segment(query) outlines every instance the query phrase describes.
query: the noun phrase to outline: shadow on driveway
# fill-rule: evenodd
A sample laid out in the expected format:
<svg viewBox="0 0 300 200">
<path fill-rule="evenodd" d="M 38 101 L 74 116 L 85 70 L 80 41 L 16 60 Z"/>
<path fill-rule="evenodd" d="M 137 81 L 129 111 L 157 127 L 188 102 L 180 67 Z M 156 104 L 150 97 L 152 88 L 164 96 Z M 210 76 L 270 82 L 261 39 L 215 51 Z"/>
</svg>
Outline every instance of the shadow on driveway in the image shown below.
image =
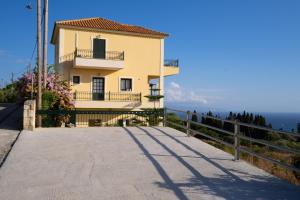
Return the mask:
<svg viewBox="0 0 300 200">
<path fill-rule="evenodd" d="M 155 182 L 158 186 L 172 191 L 176 195 L 178 199 L 188 199 L 186 194 L 190 191 L 203 193 L 208 195 L 226 199 L 234 199 L 238 200 L 243 199 L 298 199 L 300 192 L 298 187 L 291 185 L 272 176 L 262 175 L 256 175 L 250 172 L 245 174 L 245 169 L 238 170 L 236 169 L 229 169 L 213 160 L 221 160 L 235 164 L 232 160 L 216 158 L 211 159 L 183 142 L 166 131 L 170 129 L 152 127 L 154 128 L 147 128 L 137 127 L 137 129 L 143 132 L 157 144 L 161 146 L 168 154 L 176 159 L 178 163 L 186 168 L 193 176 L 180 182 L 174 182 L 163 167 L 156 157 L 159 156 L 167 156 L 165 155 L 151 154 L 141 141 L 134 135 L 138 133 L 131 128 L 124 128 L 128 134 L 151 162 L 164 181 L 165 182 Z M 178 155 L 175 150 L 172 149 L 158 138 L 155 132 L 157 132 L 164 135 L 183 148 L 195 154 L 197 159 L 203 159 L 206 164 L 201 168 L 196 168 L 186 160 L 192 158 Z M 207 176 L 206 171 L 222 171 L 222 175 L 219 174 L 212 177 Z M 246 181 L 238 176 L 243 175 L 248 177 Z"/>
</svg>

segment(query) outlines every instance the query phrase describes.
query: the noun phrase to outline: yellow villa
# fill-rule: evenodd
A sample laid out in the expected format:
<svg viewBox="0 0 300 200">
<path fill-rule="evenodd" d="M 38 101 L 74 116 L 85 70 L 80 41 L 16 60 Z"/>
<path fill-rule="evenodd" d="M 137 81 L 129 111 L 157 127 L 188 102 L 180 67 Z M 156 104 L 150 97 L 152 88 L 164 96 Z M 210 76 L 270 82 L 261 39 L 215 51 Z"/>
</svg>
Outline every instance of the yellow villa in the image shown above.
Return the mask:
<svg viewBox="0 0 300 200">
<path fill-rule="evenodd" d="M 86 19 L 59 21 L 55 23 L 51 42 L 55 47 L 55 70 L 66 80 L 70 82 L 74 96 L 75 104 L 76 108 L 107 108 L 130 109 L 153 108 L 153 102 L 144 96 L 151 95 L 150 86 L 160 89 L 160 96 L 164 93 L 164 76 L 174 75 L 179 73 L 178 60 L 164 60 L 164 39 L 169 35 L 167 34 L 137 26 L 124 24 L 101 18 L 87 18 Z M 155 106 L 163 108 L 163 98 Z M 150 83 L 157 83 L 157 86 Z"/>
<path fill-rule="evenodd" d="M 164 95 L 164 77 L 179 74 L 178 60 L 164 60 L 164 41 L 168 34 L 156 31 L 139 26 L 124 24 L 110 20 L 101 18 L 83 18 L 85 19 L 57 21 L 54 27 L 51 42 L 55 47 L 55 70 L 62 78 L 70 83 L 74 97 L 75 107 L 78 109 L 114 109 L 137 110 L 148 108 L 153 108 L 154 104 L 147 96 L 160 95 Z M 164 108 L 163 98 L 154 103 L 156 108 Z"/>
</svg>

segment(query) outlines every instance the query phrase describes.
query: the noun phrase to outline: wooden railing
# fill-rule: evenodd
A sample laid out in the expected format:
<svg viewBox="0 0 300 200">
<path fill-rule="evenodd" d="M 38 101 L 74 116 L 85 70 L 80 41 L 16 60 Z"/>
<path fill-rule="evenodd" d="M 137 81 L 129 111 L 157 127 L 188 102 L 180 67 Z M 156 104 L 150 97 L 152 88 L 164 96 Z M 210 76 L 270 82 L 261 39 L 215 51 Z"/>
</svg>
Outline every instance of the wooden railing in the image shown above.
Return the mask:
<svg viewBox="0 0 300 200">
<path fill-rule="evenodd" d="M 247 145 L 243 145 L 242 141 L 246 141 L 250 143 L 255 143 L 273 150 L 280 153 L 290 153 L 294 155 L 300 156 L 300 149 L 283 146 L 268 140 L 261 139 L 257 139 L 252 137 L 247 136 L 241 129 L 249 128 L 257 131 L 262 130 L 267 134 L 279 134 L 284 136 L 282 137 L 292 138 L 298 141 L 300 140 L 300 133 L 295 133 L 282 131 L 269 128 L 246 123 L 240 122 L 236 120 L 228 120 L 202 114 L 194 113 L 188 111 L 184 111 L 175 109 L 165 108 L 164 117 L 164 126 L 171 126 L 179 128 L 179 129 L 185 131 L 188 136 L 201 136 L 209 139 L 215 142 L 226 146 L 234 149 L 234 160 L 240 160 L 240 152 L 245 153 L 258 158 L 265 160 L 282 167 L 296 172 L 300 174 L 300 170 L 299 168 L 287 163 L 282 160 L 274 159 L 268 154 L 263 154 L 260 152 L 255 151 Z M 233 132 L 229 131 L 198 121 L 191 120 L 194 115 L 198 116 L 202 118 L 215 120 L 220 122 L 224 124 L 225 123 L 231 124 L 233 127 Z M 231 138 L 230 142 L 204 132 L 203 131 L 195 130 L 194 126 L 203 127 L 212 130 L 224 135 L 223 137 L 227 136 Z M 168 118 L 168 113 L 176 113 L 182 116 L 179 121 L 173 121 Z"/>
</svg>

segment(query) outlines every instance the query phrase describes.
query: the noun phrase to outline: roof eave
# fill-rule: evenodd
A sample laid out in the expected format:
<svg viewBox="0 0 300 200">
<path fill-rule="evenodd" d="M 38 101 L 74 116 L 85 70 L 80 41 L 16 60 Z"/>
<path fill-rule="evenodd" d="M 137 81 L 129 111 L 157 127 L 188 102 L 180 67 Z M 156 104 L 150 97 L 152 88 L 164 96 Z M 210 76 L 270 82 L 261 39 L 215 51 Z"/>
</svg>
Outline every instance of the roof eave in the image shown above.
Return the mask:
<svg viewBox="0 0 300 200">
<path fill-rule="evenodd" d="M 158 34 L 149 34 L 139 33 L 123 31 L 108 30 L 104 29 L 92 28 L 77 26 L 69 25 L 59 24 L 55 23 L 52 36 L 51 43 L 54 44 L 53 42 L 55 42 L 55 32 L 57 28 L 64 28 L 82 30 L 87 30 L 101 32 L 111 33 L 120 34 L 131 35 L 136 36 L 147 37 L 158 38 L 163 39 L 169 36 L 170 35 L 166 33 Z"/>
<path fill-rule="evenodd" d="M 54 46 L 56 38 L 56 32 L 57 24 L 55 21 L 54 27 L 52 32 L 51 41 L 50 39 L 51 44 L 53 44 Z"/>
</svg>

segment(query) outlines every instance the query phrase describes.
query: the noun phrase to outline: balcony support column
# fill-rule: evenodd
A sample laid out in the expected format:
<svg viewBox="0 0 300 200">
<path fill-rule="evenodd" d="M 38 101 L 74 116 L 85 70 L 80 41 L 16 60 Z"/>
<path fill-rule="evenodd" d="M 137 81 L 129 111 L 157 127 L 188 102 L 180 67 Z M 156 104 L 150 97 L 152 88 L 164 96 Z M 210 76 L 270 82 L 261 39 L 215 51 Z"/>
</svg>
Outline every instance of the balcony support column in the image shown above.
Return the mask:
<svg viewBox="0 0 300 200">
<path fill-rule="evenodd" d="M 159 87 L 160 95 L 164 95 L 164 39 L 161 39 L 161 62 L 160 70 Z M 164 106 L 164 98 L 161 98 L 159 101 L 160 108 L 163 108 Z"/>
</svg>

